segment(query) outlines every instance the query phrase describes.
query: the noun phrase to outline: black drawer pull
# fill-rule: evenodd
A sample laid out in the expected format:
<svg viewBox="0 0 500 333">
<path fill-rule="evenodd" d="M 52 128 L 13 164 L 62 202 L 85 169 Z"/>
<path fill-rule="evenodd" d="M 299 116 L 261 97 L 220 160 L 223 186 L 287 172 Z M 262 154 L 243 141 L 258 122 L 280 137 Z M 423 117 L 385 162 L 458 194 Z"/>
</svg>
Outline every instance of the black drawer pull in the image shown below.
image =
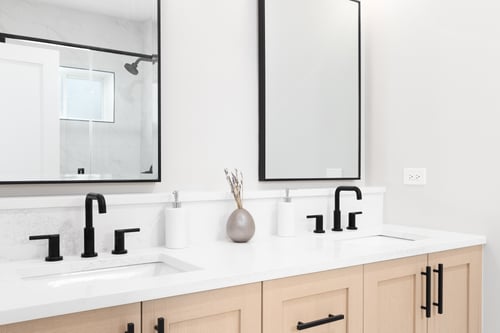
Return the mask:
<svg viewBox="0 0 500 333">
<path fill-rule="evenodd" d="M 297 330 L 302 330 L 321 325 L 341 320 L 342 320 L 346 317 L 342 314 L 338 315 L 335 315 L 329 314 L 327 318 L 325 318 L 305 323 L 300 321 L 297 324 Z"/>
<path fill-rule="evenodd" d="M 127 326 L 127 331 L 124 332 L 126 333 L 135 333 L 134 328 L 134 323 L 128 323 Z"/>
<path fill-rule="evenodd" d="M 430 266 L 426 266 L 426 271 L 420 273 L 426 277 L 425 290 L 425 306 L 421 306 L 421 309 L 426 310 L 426 318 L 430 318 L 431 316 L 431 268 Z"/>
<path fill-rule="evenodd" d="M 438 307 L 438 314 L 443 314 L 443 281 L 444 269 L 443 264 L 438 264 L 438 269 L 434 269 L 433 271 L 438 274 L 438 302 L 433 302 L 433 306 L 434 305 Z"/>
<path fill-rule="evenodd" d="M 159 317 L 157 320 L 157 325 L 154 326 L 154 329 L 159 333 L 163 333 L 165 332 L 164 327 L 164 319 L 163 317 Z"/>
</svg>

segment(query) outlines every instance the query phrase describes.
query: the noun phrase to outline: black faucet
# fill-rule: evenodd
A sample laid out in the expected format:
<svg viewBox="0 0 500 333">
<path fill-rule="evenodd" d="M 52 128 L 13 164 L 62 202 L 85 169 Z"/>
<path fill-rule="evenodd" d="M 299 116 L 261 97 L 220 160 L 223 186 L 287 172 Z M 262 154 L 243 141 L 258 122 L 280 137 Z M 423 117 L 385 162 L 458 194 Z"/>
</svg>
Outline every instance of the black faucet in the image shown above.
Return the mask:
<svg viewBox="0 0 500 333">
<path fill-rule="evenodd" d="M 358 187 L 354 186 L 340 186 L 336 188 L 335 193 L 335 199 L 334 220 L 334 226 L 332 230 L 333 231 L 342 231 L 341 224 L 340 198 L 340 192 L 343 191 L 354 191 L 356 194 L 357 201 L 362 199 L 362 195 L 361 191 Z"/>
<path fill-rule="evenodd" d="M 93 223 L 93 200 L 97 200 L 98 204 L 98 212 L 101 214 L 106 213 L 106 203 L 103 195 L 96 193 L 88 193 L 85 200 L 85 217 L 84 240 L 84 251 L 81 256 L 84 257 L 94 257 L 98 255 L 95 251 L 95 237 Z"/>
</svg>

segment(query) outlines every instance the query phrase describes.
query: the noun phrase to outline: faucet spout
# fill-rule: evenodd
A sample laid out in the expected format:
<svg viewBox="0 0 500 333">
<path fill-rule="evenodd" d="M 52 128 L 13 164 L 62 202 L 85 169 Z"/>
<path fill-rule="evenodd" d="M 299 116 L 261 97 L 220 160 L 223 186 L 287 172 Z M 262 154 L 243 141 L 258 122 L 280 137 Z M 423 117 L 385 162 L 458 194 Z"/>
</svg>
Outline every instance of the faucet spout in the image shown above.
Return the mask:
<svg viewBox="0 0 500 333">
<path fill-rule="evenodd" d="M 356 198 L 357 200 L 361 200 L 362 198 L 362 193 L 360 189 L 358 187 L 354 186 L 340 186 L 336 188 L 335 193 L 335 209 L 338 210 L 336 209 L 340 210 L 340 192 L 343 191 L 354 191 L 356 194 Z"/>
<path fill-rule="evenodd" d="M 86 226 L 91 227 L 93 222 L 92 215 L 93 204 L 93 200 L 96 200 L 98 204 L 98 212 L 101 214 L 106 213 L 106 204 L 105 199 L 103 195 L 98 193 L 89 193 L 86 195 L 85 204 L 86 222 Z"/>
<path fill-rule="evenodd" d="M 335 199 L 334 220 L 334 226 L 332 230 L 333 231 L 342 231 L 341 224 L 340 200 L 340 193 L 343 191 L 354 191 L 356 194 L 356 199 L 361 201 L 362 197 L 362 193 L 360 189 L 358 187 L 354 186 L 340 186 L 336 188 L 335 193 Z"/>
<path fill-rule="evenodd" d="M 103 195 L 98 193 L 88 193 L 85 199 L 85 217 L 84 240 L 84 252 L 82 253 L 82 257 L 94 257 L 98 255 L 95 251 L 95 236 L 93 224 L 93 201 L 96 200 L 98 204 L 98 212 L 101 214 L 106 213 L 106 204 L 105 199 Z"/>
</svg>

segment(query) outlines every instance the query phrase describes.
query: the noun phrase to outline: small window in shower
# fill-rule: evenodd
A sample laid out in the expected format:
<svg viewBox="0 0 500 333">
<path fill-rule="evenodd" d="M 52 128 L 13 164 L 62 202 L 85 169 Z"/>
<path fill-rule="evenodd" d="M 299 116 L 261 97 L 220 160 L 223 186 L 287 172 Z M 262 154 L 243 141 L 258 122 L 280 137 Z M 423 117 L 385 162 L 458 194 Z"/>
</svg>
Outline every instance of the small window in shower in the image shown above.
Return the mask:
<svg viewBox="0 0 500 333">
<path fill-rule="evenodd" d="M 114 122 L 114 73 L 102 71 L 65 67 L 60 67 L 61 83 L 61 119 L 106 122 Z"/>
</svg>

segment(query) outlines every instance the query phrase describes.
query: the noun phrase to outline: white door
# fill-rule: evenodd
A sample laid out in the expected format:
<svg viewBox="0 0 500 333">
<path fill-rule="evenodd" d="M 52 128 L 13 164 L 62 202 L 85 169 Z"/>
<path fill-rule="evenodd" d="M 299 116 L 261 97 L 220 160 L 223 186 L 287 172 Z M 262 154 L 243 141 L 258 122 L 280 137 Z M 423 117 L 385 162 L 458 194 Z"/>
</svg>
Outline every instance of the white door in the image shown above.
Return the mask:
<svg viewBox="0 0 500 333">
<path fill-rule="evenodd" d="M 0 174 L 0 181 L 41 180 L 53 180 L 59 178 L 60 161 L 59 107 L 59 55 L 58 51 L 18 45 L 0 43 Z"/>
</svg>

